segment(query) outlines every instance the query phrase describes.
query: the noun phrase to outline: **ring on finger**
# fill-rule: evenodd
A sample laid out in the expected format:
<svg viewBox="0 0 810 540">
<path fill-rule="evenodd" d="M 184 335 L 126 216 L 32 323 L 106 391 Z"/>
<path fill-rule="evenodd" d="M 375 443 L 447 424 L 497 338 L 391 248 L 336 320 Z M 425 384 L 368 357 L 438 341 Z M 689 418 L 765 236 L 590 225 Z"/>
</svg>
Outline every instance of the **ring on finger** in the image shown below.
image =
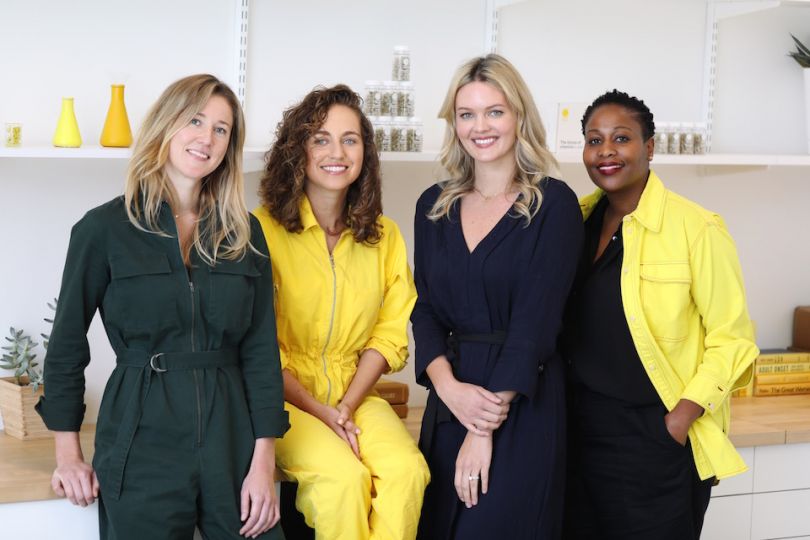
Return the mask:
<svg viewBox="0 0 810 540">
<path fill-rule="evenodd" d="M 479 476 L 477 475 L 469 475 L 468 479 L 470 482 L 477 481 L 479 480 Z"/>
</svg>

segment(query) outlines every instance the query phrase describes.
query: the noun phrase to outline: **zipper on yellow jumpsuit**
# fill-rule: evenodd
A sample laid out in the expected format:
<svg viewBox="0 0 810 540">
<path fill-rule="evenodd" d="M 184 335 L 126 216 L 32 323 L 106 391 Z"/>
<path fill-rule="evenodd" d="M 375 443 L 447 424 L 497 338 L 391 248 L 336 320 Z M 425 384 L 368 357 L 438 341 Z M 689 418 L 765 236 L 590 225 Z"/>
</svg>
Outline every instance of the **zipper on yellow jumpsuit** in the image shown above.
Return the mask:
<svg viewBox="0 0 810 540">
<path fill-rule="evenodd" d="M 333 293 L 329 327 L 323 349 L 321 354 L 323 371 L 327 381 L 327 391 L 326 404 L 329 405 L 330 401 L 332 385 L 331 380 L 328 375 L 326 359 L 326 353 L 333 329 L 336 304 L 336 273 L 334 259 L 332 254 L 329 254 L 329 258 L 333 281 Z"/>
</svg>

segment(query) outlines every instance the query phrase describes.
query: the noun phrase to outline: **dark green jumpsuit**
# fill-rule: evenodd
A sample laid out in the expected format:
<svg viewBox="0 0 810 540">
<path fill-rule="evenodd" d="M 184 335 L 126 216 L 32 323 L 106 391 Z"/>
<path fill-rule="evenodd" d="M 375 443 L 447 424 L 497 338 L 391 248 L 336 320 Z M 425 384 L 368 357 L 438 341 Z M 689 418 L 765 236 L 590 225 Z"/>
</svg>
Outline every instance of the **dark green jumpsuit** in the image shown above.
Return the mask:
<svg viewBox="0 0 810 540">
<path fill-rule="evenodd" d="M 169 205 L 163 204 L 159 224 L 171 237 L 140 231 L 127 218 L 122 196 L 88 212 L 72 229 L 58 306 L 45 363 L 45 394 L 37 408 L 51 431 L 79 431 L 84 412 L 85 369 L 91 358 L 86 333 L 97 308 L 118 362 L 105 388 L 98 417 L 93 464 L 101 485 L 99 514 L 101 539 L 191 539 L 196 524 L 207 539 L 239 538 L 241 484 L 248 471 L 256 437 L 281 437 L 288 427 L 287 414 L 283 409 L 283 391 L 274 315 L 272 274 L 264 236 L 256 219 L 251 216 L 251 243 L 264 257 L 250 251 L 239 261 L 222 260 L 210 267 L 192 250 L 192 269 L 188 271 L 183 262 Z M 261 538 L 282 538 L 279 525 Z"/>
</svg>

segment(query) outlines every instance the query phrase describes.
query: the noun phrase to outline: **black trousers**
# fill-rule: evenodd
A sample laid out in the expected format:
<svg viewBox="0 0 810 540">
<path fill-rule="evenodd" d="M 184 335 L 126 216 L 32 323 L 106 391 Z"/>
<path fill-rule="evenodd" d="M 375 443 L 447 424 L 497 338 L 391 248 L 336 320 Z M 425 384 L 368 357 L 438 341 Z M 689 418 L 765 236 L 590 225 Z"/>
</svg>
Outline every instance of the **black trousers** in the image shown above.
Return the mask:
<svg viewBox="0 0 810 540">
<path fill-rule="evenodd" d="M 663 404 L 648 406 L 636 406 L 577 388 L 571 399 L 569 419 L 569 456 L 564 538 L 578 540 L 698 540 L 709 501 L 713 479 L 701 481 L 697 474 L 689 442 L 684 447 L 672 438 L 666 428 L 664 417 L 667 411 Z"/>
</svg>

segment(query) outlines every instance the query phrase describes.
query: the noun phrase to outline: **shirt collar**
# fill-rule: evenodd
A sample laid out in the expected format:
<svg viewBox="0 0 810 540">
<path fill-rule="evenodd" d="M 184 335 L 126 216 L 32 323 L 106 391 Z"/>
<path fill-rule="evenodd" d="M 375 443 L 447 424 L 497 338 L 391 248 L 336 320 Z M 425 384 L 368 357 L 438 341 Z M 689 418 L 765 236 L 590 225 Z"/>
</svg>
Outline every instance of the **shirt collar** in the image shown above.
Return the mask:
<svg viewBox="0 0 810 540">
<path fill-rule="evenodd" d="M 667 192 L 662 182 L 653 170 L 650 170 L 648 180 L 637 207 L 630 215 L 636 219 L 646 228 L 654 232 L 659 232 L 661 228 L 666 197 Z"/>
<path fill-rule="evenodd" d="M 630 215 L 646 228 L 655 232 L 659 232 L 661 228 L 667 191 L 657 174 L 651 168 L 647 183 L 636 208 Z M 589 217 L 604 194 L 600 188 L 579 200 L 584 219 Z"/>
<path fill-rule="evenodd" d="M 301 222 L 304 230 L 307 230 L 314 227 L 320 227 L 316 219 L 310 202 L 305 193 L 301 197 L 299 204 L 299 210 Z"/>
</svg>

